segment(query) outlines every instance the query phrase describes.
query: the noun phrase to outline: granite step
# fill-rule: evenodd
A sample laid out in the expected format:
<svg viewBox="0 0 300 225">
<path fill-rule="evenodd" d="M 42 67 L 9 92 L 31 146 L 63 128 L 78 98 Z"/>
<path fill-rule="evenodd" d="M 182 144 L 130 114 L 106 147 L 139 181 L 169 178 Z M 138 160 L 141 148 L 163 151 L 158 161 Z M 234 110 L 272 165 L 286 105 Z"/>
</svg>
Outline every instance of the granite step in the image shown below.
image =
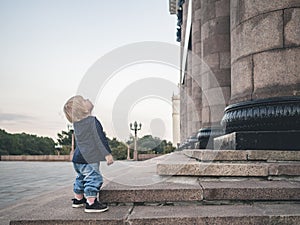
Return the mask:
<svg viewBox="0 0 300 225">
<path fill-rule="evenodd" d="M 207 204 L 212 201 L 218 202 L 223 201 L 227 201 L 227 204 L 233 204 L 234 202 L 253 201 L 299 201 L 300 204 L 300 182 L 292 181 L 273 181 L 251 180 L 213 181 L 198 181 L 198 184 L 185 184 L 177 182 L 174 179 L 173 182 L 167 182 L 159 183 L 147 186 L 127 186 L 115 183 L 110 183 L 104 186 L 101 191 L 99 197 L 102 201 L 110 203 L 141 203 L 145 204 L 150 203 L 166 203 L 187 202 L 203 204 Z"/>
<path fill-rule="evenodd" d="M 155 183 L 150 185 L 144 186 L 132 186 L 124 185 L 112 182 L 107 183 L 101 190 L 99 197 L 102 201 L 110 203 L 136 203 L 159 202 L 182 202 L 201 201 L 203 197 L 202 196 L 202 190 L 201 186 L 197 183 L 191 184 L 178 183 L 164 182 Z"/>
<path fill-rule="evenodd" d="M 238 225 L 243 224 L 252 225 L 265 224 L 263 225 L 276 224 L 286 224 L 293 225 L 300 224 L 300 204 L 258 204 L 254 205 L 237 205 L 231 206 L 227 205 L 209 206 L 164 206 L 160 207 L 150 206 L 146 207 L 142 206 L 135 207 L 127 219 L 129 225 L 160 224 L 170 224 L 174 225 L 181 224 L 192 224 L 203 225 L 208 224 L 229 225 Z"/>
<path fill-rule="evenodd" d="M 300 182 L 290 181 L 273 181 L 251 180 L 243 180 L 239 181 L 201 181 L 200 184 L 202 188 L 203 194 L 203 201 L 209 204 L 205 201 L 213 202 L 226 201 L 232 202 L 228 204 L 236 202 L 263 201 L 292 201 L 300 203 Z"/>
<path fill-rule="evenodd" d="M 7 225 L 37 225 L 35 224 L 51 225 L 55 224 L 60 225 L 71 225 L 95 224 L 116 225 L 165 224 L 170 224 L 174 225 L 181 224 L 216 224 L 220 225 L 229 224 L 233 225 L 242 224 L 287 224 L 292 225 L 300 224 L 300 204 L 291 202 L 271 203 L 259 203 L 243 204 L 239 203 L 232 205 L 204 205 L 181 203 L 170 205 L 158 204 L 160 205 L 147 205 L 143 206 L 127 205 L 110 206 L 109 211 L 102 213 L 85 213 L 82 208 L 72 208 L 70 200 L 73 196 L 71 191 L 72 187 L 65 187 L 54 193 L 49 193 L 39 197 L 10 206 L 0 211 L 0 224 Z"/>
<path fill-rule="evenodd" d="M 197 160 L 186 155 L 185 151 L 181 152 L 176 152 L 164 158 L 164 160 L 157 163 L 157 175 L 180 176 L 187 176 L 210 177 L 262 177 L 285 176 L 297 177 L 300 176 L 300 161 L 283 161 L 278 162 L 260 161 L 243 161 L 237 160 L 227 161 L 206 161 L 208 160 L 201 161 Z M 222 154 L 219 156 L 225 160 L 226 154 Z M 237 154 L 236 157 L 240 157 L 241 154 Z M 233 155 L 234 153 L 230 154 Z"/>
<path fill-rule="evenodd" d="M 204 224 L 233 225 L 247 224 L 250 225 L 265 224 L 263 225 L 284 224 L 295 225 L 300 223 L 300 204 L 295 204 L 289 203 L 287 204 L 264 204 L 242 205 L 189 205 L 163 206 L 112 206 L 107 212 L 101 213 L 87 214 L 81 209 L 73 209 L 64 205 L 42 205 L 33 212 L 14 219 L 10 220 L 10 225 L 34 225 L 38 224 L 49 225 L 83 225 L 87 224 L 124 225 L 167 224 L 177 225 L 182 224 L 195 224 L 200 225 Z"/>
<path fill-rule="evenodd" d="M 182 151 L 184 155 L 188 156 L 188 157 L 196 159 L 200 161 L 263 161 L 270 162 L 291 161 L 300 161 L 300 151 L 285 151 L 273 150 L 275 151 L 269 150 L 212 150 L 188 149 Z"/>
</svg>

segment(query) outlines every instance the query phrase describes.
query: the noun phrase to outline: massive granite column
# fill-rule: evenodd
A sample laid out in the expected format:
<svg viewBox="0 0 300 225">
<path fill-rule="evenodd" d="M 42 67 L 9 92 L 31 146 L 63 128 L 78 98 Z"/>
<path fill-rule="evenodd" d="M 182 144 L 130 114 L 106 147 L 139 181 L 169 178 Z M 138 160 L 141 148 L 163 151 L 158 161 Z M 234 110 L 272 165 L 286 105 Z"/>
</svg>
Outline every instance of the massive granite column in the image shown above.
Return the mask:
<svg viewBox="0 0 300 225">
<path fill-rule="evenodd" d="M 226 128 L 226 133 L 231 133 L 222 138 L 218 138 L 215 143 L 224 148 L 243 149 L 300 149 L 299 139 L 300 135 L 300 0 L 231 0 L 231 94 L 231 105 L 227 107 L 222 123 Z M 222 145 L 221 141 L 226 141 Z"/>
<path fill-rule="evenodd" d="M 192 58 L 192 98 L 194 105 L 195 113 L 194 111 L 192 121 L 193 126 L 192 129 L 194 133 L 198 131 L 201 127 L 202 121 L 202 99 L 201 76 L 201 1 L 197 0 L 192 0 L 192 18 L 191 45 L 191 49 L 192 49 L 190 54 Z"/>
<path fill-rule="evenodd" d="M 186 67 L 187 73 L 186 77 L 187 95 L 187 128 L 188 126 L 187 138 L 189 143 L 189 147 L 194 148 L 194 145 L 197 140 L 197 133 L 201 126 L 202 114 L 202 99 L 201 76 L 201 37 L 201 22 L 200 18 L 201 12 L 201 2 L 197 0 L 190 0 L 185 2 L 184 7 L 190 7 L 186 15 L 187 17 L 190 16 L 191 20 L 186 22 L 191 24 L 190 31 L 185 33 L 185 40 L 187 37 L 189 41 L 188 46 L 187 62 Z M 184 43 L 187 44 L 187 42 Z"/>
<path fill-rule="evenodd" d="M 220 128 L 220 122 L 222 118 L 225 107 L 228 103 L 230 96 L 230 66 L 230 0 L 201 0 L 201 46 L 202 50 L 201 53 L 202 63 L 201 67 L 202 85 L 202 128 L 199 133 L 200 147 L 203 148 L 213 148 L 213 137 L 219 135 L 221 131 Z"/>
<path fill-rule="evenodd" d="M 195 109 L 194 104 L 192 97 L 192 86 L 193 82 L 192 73 L 192 56 L 191 58 L 188 54 L 186 67 L 187 71 L 185 78 L 186 78 L 187 100 L 187 137 L 189 137 L 192 135 L 193 131 L 193 118 L 195 113 Z"/>
<path fill-rule="evenodd" d="M 180 142 L 182 145 L 188 136 L 188 112 L 187 103 L 188 99 L 187 97 L 188 93 L 187 84 L 187 74 L 185 71 L 184 77 L 180 77 Z M 186 26 L 187 17 L 188 9 L 188 3 L 182 1 L 183 5 L 180 5 L 177 13 L 179 13 L 180 12 L 182 16 L 180 17 L 182 18 L 180 26 L 181 26 L 181 32 L 180 39 L 181 49 L 185 48 L 184 47 Z M 181 51 L 181 57 L 180 55 L 181 64 L 182 66 L 183 55 L 183 51 Z M 185 70 L 187 68 L 181 68 L 181 70 Z M 180 23 L 180 21 L 177 22 Z"/>
</svg>

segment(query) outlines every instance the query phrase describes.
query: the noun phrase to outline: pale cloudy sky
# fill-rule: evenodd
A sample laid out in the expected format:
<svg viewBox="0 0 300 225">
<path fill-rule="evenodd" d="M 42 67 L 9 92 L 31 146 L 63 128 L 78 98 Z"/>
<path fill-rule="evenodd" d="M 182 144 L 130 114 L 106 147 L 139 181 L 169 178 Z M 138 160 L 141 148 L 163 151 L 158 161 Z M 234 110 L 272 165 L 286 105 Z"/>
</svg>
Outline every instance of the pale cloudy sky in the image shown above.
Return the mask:
<svg viewBox="0 0 300 225">
<path fill-rule="evenodd" d="M 118 49 L 122 49 L 126 46 L 139 42 L 151 41 L 167 43 L 171 46 L 178 46 L 176 39 L 176 16 L 168 14 L 168 0 L 109 0 L 0 0 L 0 124 L 0 128 L 13 133 L 23 132 L 56 138 L 56 133 L 67 129 L 67 122 L 63 115 L 62 107 L 66 100 L 77 93 L 81 84 L 91 69 L 97 62 L 101 64 L 111 54 L 118 54 Z M 171 123 L 172 113 L 171 100 L 172 94 L 177 92 L 176 86 L 179 81 L 179 69 L 167 62 L 162 62 L 159 56 L 163 54 L 168 55 L 168 51 L 153 49 L 159 60 L 154 59 L 150 62 L 141 57 L 142 62 L 128 61 L 125 65 L 121 65 L 111 74 L 100 74 L 102 80 L 95 79 L 95 86 L 99 81 L 103 82 L 96 96 L 86 96 L 93 99 L 95 106 L 94 113 L 100 120 L 109 137 L 116 137 L 124 140 L 129 134 L 128 123 L 136 120 L 144 125 L 139 135 L 150 134 L 171 140 Z M 133 55 L 143 54 L 143 43 L 140 48 L 141 52 L 127 48 L 115 59 L 122 63 L 123 58 L 129 58 Z M 170 51 L 176 59 L 179 54 Z M 155 89 L 152 94 L 147 87 Z"/>
</svg>

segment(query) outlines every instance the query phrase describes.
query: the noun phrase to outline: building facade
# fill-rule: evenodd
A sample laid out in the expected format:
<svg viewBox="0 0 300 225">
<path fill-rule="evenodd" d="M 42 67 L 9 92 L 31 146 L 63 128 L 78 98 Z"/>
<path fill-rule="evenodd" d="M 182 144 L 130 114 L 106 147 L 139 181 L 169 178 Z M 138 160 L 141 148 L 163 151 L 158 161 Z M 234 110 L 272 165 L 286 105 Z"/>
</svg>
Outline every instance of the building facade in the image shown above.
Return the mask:
<svg viewBox="0 0 300 225">
<path fill-rule="evenodd" d="M 180 143 L 180 96 L 178 95 L 173 95 L 172 98 L 172 129 L 173 143 L 174 147 L 178 147 Z"/>
<path fill-rule="evenodd" d="M 186 143 L 196 135 L 199 141 L 200 148 L 262 149 L 266 148 L 281 149 L 300 149 L 300 144 L 297 138 L 300 134 L 300 0 L 169 0 L 170 13 L 178 16 L 177 31 L 177 40 L 181 45 L 180 104 L 180 143 Z"/>
</svg>

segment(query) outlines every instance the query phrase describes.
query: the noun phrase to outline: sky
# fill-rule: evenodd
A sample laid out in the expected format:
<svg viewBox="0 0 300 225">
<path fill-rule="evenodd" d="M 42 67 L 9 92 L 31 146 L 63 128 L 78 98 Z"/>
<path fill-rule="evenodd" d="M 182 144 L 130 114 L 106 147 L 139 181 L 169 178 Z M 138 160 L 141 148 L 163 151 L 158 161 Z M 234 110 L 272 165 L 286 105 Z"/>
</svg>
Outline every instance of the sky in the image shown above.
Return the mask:
<svg viewBox="0 0 300 225">
<path fill-rule="evenodd" d="M 137 135 L 142 136 L 148 134 L 172 141 L 172 113 L 171 96 L 178 93 L 179 73 L 177 62 L 179 57 L 178 44 L 176 40 L 176 16 L 169 14 L 168 5 L 169 0 L 129 0 L 125 1 L 115 0 L 106 1 L 98 0 L 0 0 L 0 128 L 12 133 L 24 132 L 41 136 L 47 136 L 56 139 L 59 132 L 67 129 L 68 123 L 64 116 L 62 108 L 65 102 L 71 97 L 77 94 L 81 94 L 93 101 L 95 108 L 93 113 L 101 122 L 109 138 L 115 137 L 120 140 L 128 139 L 130 132 L 129 123 L 136 121 L 142 124 L 142 128 Z"/>
</svg>

